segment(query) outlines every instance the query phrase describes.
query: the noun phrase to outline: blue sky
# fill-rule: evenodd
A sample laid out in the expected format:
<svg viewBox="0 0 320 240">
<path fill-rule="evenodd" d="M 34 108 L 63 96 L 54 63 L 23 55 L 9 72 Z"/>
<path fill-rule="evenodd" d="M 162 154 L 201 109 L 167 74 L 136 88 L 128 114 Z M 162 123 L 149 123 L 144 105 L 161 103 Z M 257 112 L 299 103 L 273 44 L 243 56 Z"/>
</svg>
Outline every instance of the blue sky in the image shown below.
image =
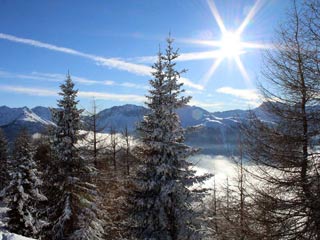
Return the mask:
<svg viewBox="0 0 320 240">
<path fill-rule="evenodd" d="M 59 87 L 69 70 L 79 92 L 80 106 L 88 108 L 94 96 L 101 109 L 112 106 L 130 103 L 142 105 L 147 92 L 151 66 L 159 47 L 165 48 L 169 30 L 175 40 L 174 46 L 180 49 L 180 59 L 176 67 L 189 69 L 181 80 L 187 93 L 193 97 L 191 104 L 213 111 L 253 107 L 259 104 L 258 94 L 255 89 L 257 79 L 263 81 L 260 73 L 262 64 L 261 57 L 272 41 L 276 27 L 285 20 L 287 8 L 292 4 L 290 0 L 155 0 L 130 0 L 54 1 L 32 0 L 28 1 L 16 0 L 0 0 L 0 104 L 12 107 L 55 106 Z M 225 43 L 222 32 L 234 32 L 242 26 L 239 42 L 248 44 L 238 49 L 240 54 L 223 55 L 221 49 L 231 49 Z M 215 63 L 216 69 L 209 73 Z"/>
</svg>

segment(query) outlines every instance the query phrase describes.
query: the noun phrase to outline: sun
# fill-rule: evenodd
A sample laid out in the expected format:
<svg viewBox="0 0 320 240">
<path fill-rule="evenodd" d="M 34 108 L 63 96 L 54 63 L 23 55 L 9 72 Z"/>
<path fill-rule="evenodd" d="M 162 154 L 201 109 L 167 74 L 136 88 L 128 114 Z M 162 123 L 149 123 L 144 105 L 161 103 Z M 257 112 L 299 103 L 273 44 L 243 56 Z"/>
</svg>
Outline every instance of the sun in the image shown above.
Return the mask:
<svg viewBox="0 0 320 240">
<path fill-rule="evenodd" d="M 240 35 L 236 33 L 232 32 L 225 32 L 222 36 L 221 40 L 220 41 L 221 44 L 220 49 L 221 53 L 221 57 L 226 58 L 224 57 L 230 58 L 234 58 L 238 56 L 243 52 L 241 40 Z"/>
<path fill-rule="evenodd" d="M 215 60 L 207 72 L 206 72 L 201 81 L 202 85 L 206 85 L 210 79 L 224 59 L 230 59 L 235 62 L 243 78 L 247 84 L 251 85 L 251 80 L 241 59 L 241 55 L 249 52 L 248 49 L 270 49 L 273 47 L 270 44 L 246 42 L 241 39 L 241 36 L 245 29 L 258 11 L 258 10 L 262 8 L 264 0 L 256 0 L 253 6 L 243 21 L 240 25 L 235 31 L 231 31 L 227 29 L 220 15 L 218 10 L 215 5 L 214 0 L 206 0 L 213 16 L 215 19 L 221 33 L 222 38 L 221 36 L 220 40 L 203 40 L 191 39 L 186 41 L 195 44 L 205 45 L 215 47 L 215 49 L 212 54 L 212 58 Z"/>
</svg>

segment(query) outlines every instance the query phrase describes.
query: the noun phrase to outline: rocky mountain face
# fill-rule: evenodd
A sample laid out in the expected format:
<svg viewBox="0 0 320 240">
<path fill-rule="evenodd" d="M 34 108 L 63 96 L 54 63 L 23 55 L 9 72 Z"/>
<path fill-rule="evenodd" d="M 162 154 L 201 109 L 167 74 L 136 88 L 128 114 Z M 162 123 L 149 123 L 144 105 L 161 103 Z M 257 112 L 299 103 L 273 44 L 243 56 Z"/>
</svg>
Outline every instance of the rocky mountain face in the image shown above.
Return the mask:
<svg viewBox="0 0 320 240">
<path fill-rule="evenodd" d="M 247 121 L 249 114 L 249 110 L 237 110 L 217 112 L 211 113 L 199 107 L 193 106 L 187 106 L 177 111 L 182 125 L 186 130 L 186 142 L 193 146 L 203 148 L 202 153 L 212 153 L 219 154 L 232 153 L 238 140 L 239 127 L 239 123 Z M 0 109 L 0 127 L 3 129 L 9 140 L 13 140 L 15 136 L 21 128 L 27 128 L 31 134 L 44 131 L 49 127 L 53 125 L 51 113 L 49 108 L 39 106 L 31 109 L 26 107 L 18 108 L 10 108 L 3 105 Z M 121 106 L 116 106 L 103 110 L 98 113 L 98 123 L 99 127 L 104 128 L 104 132 L 108 133 L 112 127 L 118 132 L 123 131 L 126 126 L 130 132 L 134 133 L 137 125 L 148 111 L 145 107 L 129 104 Z M 268 121 L 272 120 L 263 112 L 261 107 L 252 110 L 262 119 Z M 84 116 L 83 121 L 88 120 L 89 116 Z"/>
</svg>

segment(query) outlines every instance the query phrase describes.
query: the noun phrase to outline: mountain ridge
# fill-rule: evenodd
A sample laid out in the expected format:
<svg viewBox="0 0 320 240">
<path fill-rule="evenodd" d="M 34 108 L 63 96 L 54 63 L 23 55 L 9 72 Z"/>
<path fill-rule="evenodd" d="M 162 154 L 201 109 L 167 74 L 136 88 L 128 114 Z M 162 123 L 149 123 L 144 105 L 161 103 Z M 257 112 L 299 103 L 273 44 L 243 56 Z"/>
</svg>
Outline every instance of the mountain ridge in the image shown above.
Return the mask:
<svg viewBox="0 0 320 240">
<path fill-rule="evenodd" d="M 190 127 L 201 124 L 209 125 L 213 123 L 219 123 L 221 124 L 228 120 L 235 121 L 236 118 L 245 118 L 248 116 L 249 110 L 242 110 L 238 109 L 225 111 L 214 112 L 210 112 L 200 107 L 188 105 L 177 110 L 181 123 L 184 128 Z M 38 106 L 31 108 L 26 107 L 26 106 L 18 108 L 11 108 L 4 105 L 0 107 L 0 127 L 11 124 L 17 121 L 36 122 L 45 125 L 53 125 L 51 112 L 49 107 Z M 122 125 L 126 122 L 136 122 L 140 121 L 142 116 L 148 113 L 148 109 L 142 106 L 131 104 L 124 104 L 126 105 L 115 106 L 101 110 L 97 115 L 101 121 L 110 120 L 110 119 L 116 129 L 120 128 L 116 125 Z M 251 111 L 258 112 L 259 107 Z M 127 119 L 127 121 L 121 121 L 121 119 Z M 85 116 L 82 118 L 86 118 L 90 116 Z M 108 127 L 112 127 L 109 124 Z"/>
<path fill-rule="evenodd" d="M 215 153 L 223 152 L 231 145 L 235 145 L 238 138 L 239 129 L 238 127 L 240 122 L 244 122 L 248 119 L 250 110 L 232 110 L 216 112 L 212 113 L 200 107 L 188 105 L 177 110 L 181 123 L 182 127 L 186 129 L 186 143 L 192 146 L 199 147 L 210 152 L 212 148 L 216 148 Z M 24 107 L 18 108 L 10 108 L 6 106 L 0 106 L 0 126 L 4 131 L 9 140 L 12 141 L 21 128 L 26 128 L 32 134 L 45 131 L 50 126 L 54 125 L 49 107 L 38 106 L 33 108 Z M 130 132 L 134 134 L 137 124 L 144 118 L 142 117 L 150 111 L 145 107 L 132 104 L 119 105 L 104 109 L 97 114 L 97 120 L 99 128 L 103 127 L 106 134 L 112 128 L 120 133 L 127 127 Z M 251 109 L 259 116 L 264 117 L 263 110 L 259 108 Z M 91 116 L 87 115 L 82 117 L 82 121 L 86 121 Z"/>
</svg>

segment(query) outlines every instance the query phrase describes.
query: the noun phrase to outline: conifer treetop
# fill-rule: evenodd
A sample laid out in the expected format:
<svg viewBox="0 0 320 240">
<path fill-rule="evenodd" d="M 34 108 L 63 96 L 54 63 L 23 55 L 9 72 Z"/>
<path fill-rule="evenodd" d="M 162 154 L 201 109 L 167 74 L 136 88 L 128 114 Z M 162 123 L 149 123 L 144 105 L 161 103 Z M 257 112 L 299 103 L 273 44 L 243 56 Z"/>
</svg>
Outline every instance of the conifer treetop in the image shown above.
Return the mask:
<svg viewBox="0 0 320 240">
<path fill-rule="evenodd" d="M 63 107 L 68 106 L 77 105 L 79 101 L 77 100 L 76 99 L 78 91 L 77 89 L 74 89 L 74 84 L 69 73 L 66 75 L 66 79 L 64 83 L 60 85 L 61 92 L 58 94 L 62 96 L 62 99 L 59 99 L 58 102 L 58 106 L 62 108 Z"/>
</svg>

